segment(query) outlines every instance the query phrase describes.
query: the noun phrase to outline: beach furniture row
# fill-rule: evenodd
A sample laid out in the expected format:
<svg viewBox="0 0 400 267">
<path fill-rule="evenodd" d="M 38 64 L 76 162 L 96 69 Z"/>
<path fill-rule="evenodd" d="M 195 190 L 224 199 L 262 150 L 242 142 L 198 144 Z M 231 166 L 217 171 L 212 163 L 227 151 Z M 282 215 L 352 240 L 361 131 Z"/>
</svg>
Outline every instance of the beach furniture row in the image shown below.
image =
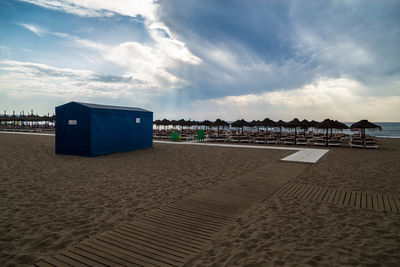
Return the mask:
<svg viewBox="0 0 400 267">
<path fill-rule="evenodd" d="M 242 143 L 267 144 L 272 145 L 276 144 L 285 145 L 310 146 L 333 147 L 369 148 L 378 149 L 377 140 L 369 136 L 365 137 L 363 141 L 360 136 L 354 135 L 351 137 L 348 135 L 342 133 L 329 135 L 325 135 L 321 133 L 305 133 L 301 134 L 269 132 L 260 133 L 248 132 L 235 132 L 223 131 L 219 132 L 211 131 L 184 131 L 180 132 L 176 131 L 171 131 L 155 130 L 152 136 L 157 139 L 163 139 L 177 141 L 187 141 L 200 140 L 208 142 L 221 143 Z M 199 138 L 199 132 L 202 136 Z"/>
</svg>

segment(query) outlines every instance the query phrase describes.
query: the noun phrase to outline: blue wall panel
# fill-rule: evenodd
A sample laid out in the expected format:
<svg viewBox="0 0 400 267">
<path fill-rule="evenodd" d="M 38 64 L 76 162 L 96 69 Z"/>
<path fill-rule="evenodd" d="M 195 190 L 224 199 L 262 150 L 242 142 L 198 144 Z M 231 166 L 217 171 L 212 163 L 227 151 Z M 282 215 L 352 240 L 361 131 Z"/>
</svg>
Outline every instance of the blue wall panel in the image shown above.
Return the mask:
<svg viewBox="0 0 400 267">
<path fill-rule="evenodd" d="M 123 152 L 152 147 L 152 139 L 153 113 L 142 109 L 117 107 L 72 102 L 56 108 L 62 116 L 56 115 L 56 153 L 77 155 L 94 156 L 118 152 Z M 68 122 L 72 118 L 77 118 L 78 124 L 74 129 Z M 57 127 L 65 130 L 57 132 Z M 79 121 L 86 122 L 84 126 Z M 138 118 L 141 122 L 136 122 Z M 65 132 L 69 133 L 66 136 Z"/>
<path fill-rule="evenodd" d="M 90 109 L 84 106 L 73 103 L 69 103 L 64 105 L 63 105 L 56 108 L 56 127 L 55 131 L 56 139 L 56 154 L 62 154 L 81 155 L 90 156 Z M 77 123 L 75 124 L 69 124 L 69 121 Z"/>
</svg>

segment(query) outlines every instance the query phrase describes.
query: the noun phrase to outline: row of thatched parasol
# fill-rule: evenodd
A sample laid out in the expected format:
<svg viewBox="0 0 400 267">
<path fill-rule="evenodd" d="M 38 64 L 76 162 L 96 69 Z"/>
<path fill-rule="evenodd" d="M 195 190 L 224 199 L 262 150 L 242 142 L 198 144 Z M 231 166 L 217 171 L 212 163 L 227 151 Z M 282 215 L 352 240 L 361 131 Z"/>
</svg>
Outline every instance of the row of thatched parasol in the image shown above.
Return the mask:
<svg viewBox="0 0 400 267">
<path fill-rule="evenodd" d="M 0 122 L 54 122 L 55 120 L 55 115 L 50 116 L 50 114 L 42 116 L 32 114 L 26 115 L 22 114 L 18 115 L 15 115 L 15 111 L 12 115 L 6 115 L 6 113 L 5 113 L 2 115 L 0 115 Z"/>
<path fill-rule="evenodd" d="M 219 127 L 227 127 L 229 126 L 242 129 L 242 133 L 244 127 L 257 127 L 258 132 L 260 127 L 274 127 L 272 128 L 280 127 L 280 134 L 283 128 L 295 129 L 295 136 L 297 133 L 297 129 L 302 129 L 306 131 L 310 128 L 322 129 L 326 130 L 326 135 L 328 135 L 329 130 L 337 129 L 341 130 L 346 129 L 360 129 L 362 138 L 366 137 L 365 136 L 365 129 L 377 129 L 381 130 L 381 126 L 372 123 L 366 120 L 362 120 L 358 122 L 353 124 L 349 127 L 345 124 L 336 120 L 326 119 L 322 122 L 318 122 L 314 120 L 310 121 L 306 120 L 305 119 L 301 121 L 296 118 L 291 121 L 287 122 L 280 120 L 276 122 L 268 118 L 261 121 L 259 120 L 254 120 L 250 122 L 245 121 L 244 119 L 238 120 L 230 124 L 224 120 L 218 119 L 213 122 L 208 120 L 202 121 L 194 121 L 190 120 L 186 121 L 183 119 L 176 121 L 174 120 L 170 121 L 166 119 L 154 121 L 154 124 L 158 126 L 160 125 L 167 126 L 171 125 L 176 126 L 186 127 L 195 126 L 216 127 L 219 133 Z"/>
<path fill-rule="evenodd" d="M 232 123 L 229 123 L 223 120 L 218 119 L 213 122 L 208 120 L 203 121 L 183 120 L 185 119 L 177 120 L 166 120 L 168 119 L 158 120 L 154 121 L 154 124 L 158 126 L 188 126 L 222 127 L 227 127 L 229 126 L 237 128 L 250 127 L 269 127 L 291 128 L 294 129 L 300 128 L 306 130 L 310 128 L 327 129 L 349 129 L 347 125 L 336 120 L 325 119 L 324 121 L 320 122 L 314 121 L 316 120 L 309 121 L 305 119 L 300 121 L 296 118 L 291 121 L 287 122 L 280 120 L 276 122 L 268 118 L 267 118 L 262 121 L 258 120 L 254 120 L 250 122 L 245 121 L 244 119 L 238 120 Z M 363 120 L 358 122 L 351 125 L 351 129 L 381 129 L 381 127 L 375 124 L 371 123 L 366 120 Z"/>
</svg>

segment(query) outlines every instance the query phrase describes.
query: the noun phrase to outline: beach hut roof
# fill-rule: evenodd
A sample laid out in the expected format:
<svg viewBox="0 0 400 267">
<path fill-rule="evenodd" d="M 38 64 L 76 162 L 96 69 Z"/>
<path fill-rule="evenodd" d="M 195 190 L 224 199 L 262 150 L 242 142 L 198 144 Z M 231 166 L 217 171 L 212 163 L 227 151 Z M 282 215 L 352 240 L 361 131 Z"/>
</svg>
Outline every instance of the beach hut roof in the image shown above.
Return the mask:
<svg viewBox="0 0 400 267">
<path fill-rule="evenodd" d="M 71 103 L 75 103 L 84 106 L 94 109 L 105 109 L 122 110 L 133 111 L 148 112 L 152 112 L 141 108 L 133 107 L 127 107 L 117 106 L 98 104 L 89 103 L 79 102 L 69 102 Z M 68 102 L 67 104 L 63 104 L 65 105 L 69 104 Z"/>
</svg>

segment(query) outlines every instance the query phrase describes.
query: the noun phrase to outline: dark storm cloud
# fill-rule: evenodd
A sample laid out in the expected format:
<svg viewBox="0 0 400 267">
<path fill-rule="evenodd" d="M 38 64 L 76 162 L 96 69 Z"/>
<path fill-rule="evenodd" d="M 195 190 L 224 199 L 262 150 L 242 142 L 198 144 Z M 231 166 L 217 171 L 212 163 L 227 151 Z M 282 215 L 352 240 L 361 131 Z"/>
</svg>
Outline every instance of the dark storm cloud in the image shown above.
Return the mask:
<svg viewBox="0 0 400 267">
<path fill-rule="evenodd" d="M 203 64 L 196 66 L 177 65 L 173 71 L 178 76 L 191 81 L 191 86 L 180 92 L 187 97 L 205 98 L 263 92 L 271 90 L 299 88 L 319 77 L 335 78 L 344 76 L 353 78 L 367 84 L 385 83 L 388 79 L 399 78 L 400 70 L 400 54 L 397 47 L 400 42 L 400 2 L 396 1 L 271 1 L 176 1 L 161 1 L 161 19 L 180 39 L 186 43 L 189 49 L 203 60 Z M 220 50 L 232 58 L 220 57 L 214 52 Z M 390 94 L 396 92 L 369 92 L 369 94 Z"/>
</svg>

